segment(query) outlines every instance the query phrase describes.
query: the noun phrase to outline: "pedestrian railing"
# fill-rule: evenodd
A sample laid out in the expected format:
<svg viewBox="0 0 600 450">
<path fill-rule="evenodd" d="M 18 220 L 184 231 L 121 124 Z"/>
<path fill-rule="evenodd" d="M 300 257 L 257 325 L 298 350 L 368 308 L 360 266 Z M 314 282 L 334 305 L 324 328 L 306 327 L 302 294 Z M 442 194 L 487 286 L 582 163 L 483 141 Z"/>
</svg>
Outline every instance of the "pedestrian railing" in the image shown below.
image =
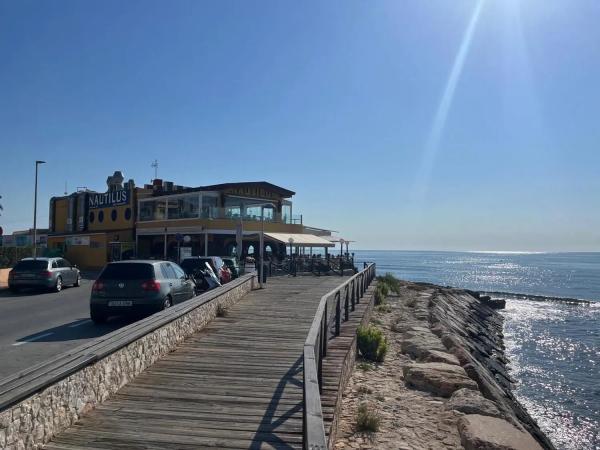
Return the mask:
<svg viewBox="0 0 600 450">
<path fill-rule="evenodd" d="M 365 268 L 322 297 L 304 345 L 303 359 L 304 363 L 303 379 L 304 383 L 303 392 L 304 405 L 303 418 L 303 434 L 304 450 L 327 450 L 327 445 L 321 404 L 323 359 L 327 354 L 327 348 L 331 333 L 334 337 L 339 335 L 342 321 L 347 321 L 351 312 L 360 301 L 375 276 L 375 263 L 365 264 Z"/>
</svg>

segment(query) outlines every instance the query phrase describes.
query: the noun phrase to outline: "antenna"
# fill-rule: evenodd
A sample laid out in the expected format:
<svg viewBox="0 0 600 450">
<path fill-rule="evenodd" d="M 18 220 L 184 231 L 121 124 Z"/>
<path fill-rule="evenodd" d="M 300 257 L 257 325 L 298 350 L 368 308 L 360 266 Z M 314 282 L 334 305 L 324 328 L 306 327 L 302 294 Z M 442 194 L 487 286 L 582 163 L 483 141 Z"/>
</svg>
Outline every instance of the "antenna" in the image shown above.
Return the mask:
<svg viewBox="0 0 600 450">
<path fill-rule="evenodd" d="M 154 179 L 157 179 L 158 177 L 157 172 L 158 174 L 158 165 L 159 167 L 158 161 L 156 158 L 153 163 L 151 165 L 152 168 L 154 168 Z"/>
</svg>

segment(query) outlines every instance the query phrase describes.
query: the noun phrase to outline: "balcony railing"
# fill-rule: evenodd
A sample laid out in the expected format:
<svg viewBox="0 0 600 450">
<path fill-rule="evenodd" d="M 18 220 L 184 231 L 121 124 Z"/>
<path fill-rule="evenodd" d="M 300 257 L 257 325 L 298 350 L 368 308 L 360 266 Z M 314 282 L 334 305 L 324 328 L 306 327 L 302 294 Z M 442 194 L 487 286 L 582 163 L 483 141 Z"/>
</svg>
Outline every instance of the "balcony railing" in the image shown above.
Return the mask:
<svg viewBox="0 0 600 450">
<path fill-rule="evenodd" d="M 260 222 L 261 218 L 260 214 L 241 214 L 238 212 L 233 212 L 231 208 L 211 207 L 193 211 L 180 210 L 176 211 L 160 208 L 148 211 L 144 211 L 143 206 L 140 206 L 138 222 L 140 222 L 186 219 L 223 219 L 248 222 L 249 221 Z M 292 216 L 277 214 L 273 215 L 269 214 L 264 216 L 264 221 L 270 223 L 295 224 L 302 224 L 303 220 L 302 215 L 292 215 Z"/>
</svg>

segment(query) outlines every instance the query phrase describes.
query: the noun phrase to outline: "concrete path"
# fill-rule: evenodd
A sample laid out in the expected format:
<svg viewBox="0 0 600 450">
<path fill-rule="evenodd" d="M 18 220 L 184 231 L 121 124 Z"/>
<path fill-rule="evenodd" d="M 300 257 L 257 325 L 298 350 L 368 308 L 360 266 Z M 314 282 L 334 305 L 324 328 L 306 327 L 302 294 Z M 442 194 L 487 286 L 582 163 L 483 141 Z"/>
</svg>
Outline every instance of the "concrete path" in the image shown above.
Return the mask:
<svg viewBox="0 0 600 450">
<path fill-rule="evenodd" d="M 112 398 L 46 445 L 46 449 L 155 449 L 176 448 L 180 449 L 215 448 L 268 448 L 289 449 L 302 447 L 302 352 L 304 342 L 321 296 L 343 282 L 343 277 L 326 276 L 322 277 L 283 277 L 270 279 L 265 290 L 251 292 L 222 317 L 217 318 L 206 328 L 186 341 L 180 348 L 149 368 Z"/>
</svg>

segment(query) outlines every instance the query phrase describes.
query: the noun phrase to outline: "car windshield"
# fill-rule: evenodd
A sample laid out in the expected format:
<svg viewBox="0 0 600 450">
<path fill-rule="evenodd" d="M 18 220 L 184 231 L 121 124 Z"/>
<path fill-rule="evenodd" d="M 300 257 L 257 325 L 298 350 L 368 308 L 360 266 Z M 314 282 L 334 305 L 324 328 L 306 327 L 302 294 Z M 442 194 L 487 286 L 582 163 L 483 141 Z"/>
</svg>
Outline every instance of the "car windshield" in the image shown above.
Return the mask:
<svg viewBox="0 0 600 450">
<path fill-rule="evenodd" d="M 25 260 L 19 262 L 14 268 L 13 270 L 17 271 L 40 270 L 45 270 L 48 266 L 48 262 L 45 260 Z"/>
<path fill-rule="evenodd" d="M 153 264 L 137 263 L 122 263 L 120 264 L 108 264 L 98 279 L 109 280 L 136 280 L 153 279 L 154 275 Z"/>
</svg>

